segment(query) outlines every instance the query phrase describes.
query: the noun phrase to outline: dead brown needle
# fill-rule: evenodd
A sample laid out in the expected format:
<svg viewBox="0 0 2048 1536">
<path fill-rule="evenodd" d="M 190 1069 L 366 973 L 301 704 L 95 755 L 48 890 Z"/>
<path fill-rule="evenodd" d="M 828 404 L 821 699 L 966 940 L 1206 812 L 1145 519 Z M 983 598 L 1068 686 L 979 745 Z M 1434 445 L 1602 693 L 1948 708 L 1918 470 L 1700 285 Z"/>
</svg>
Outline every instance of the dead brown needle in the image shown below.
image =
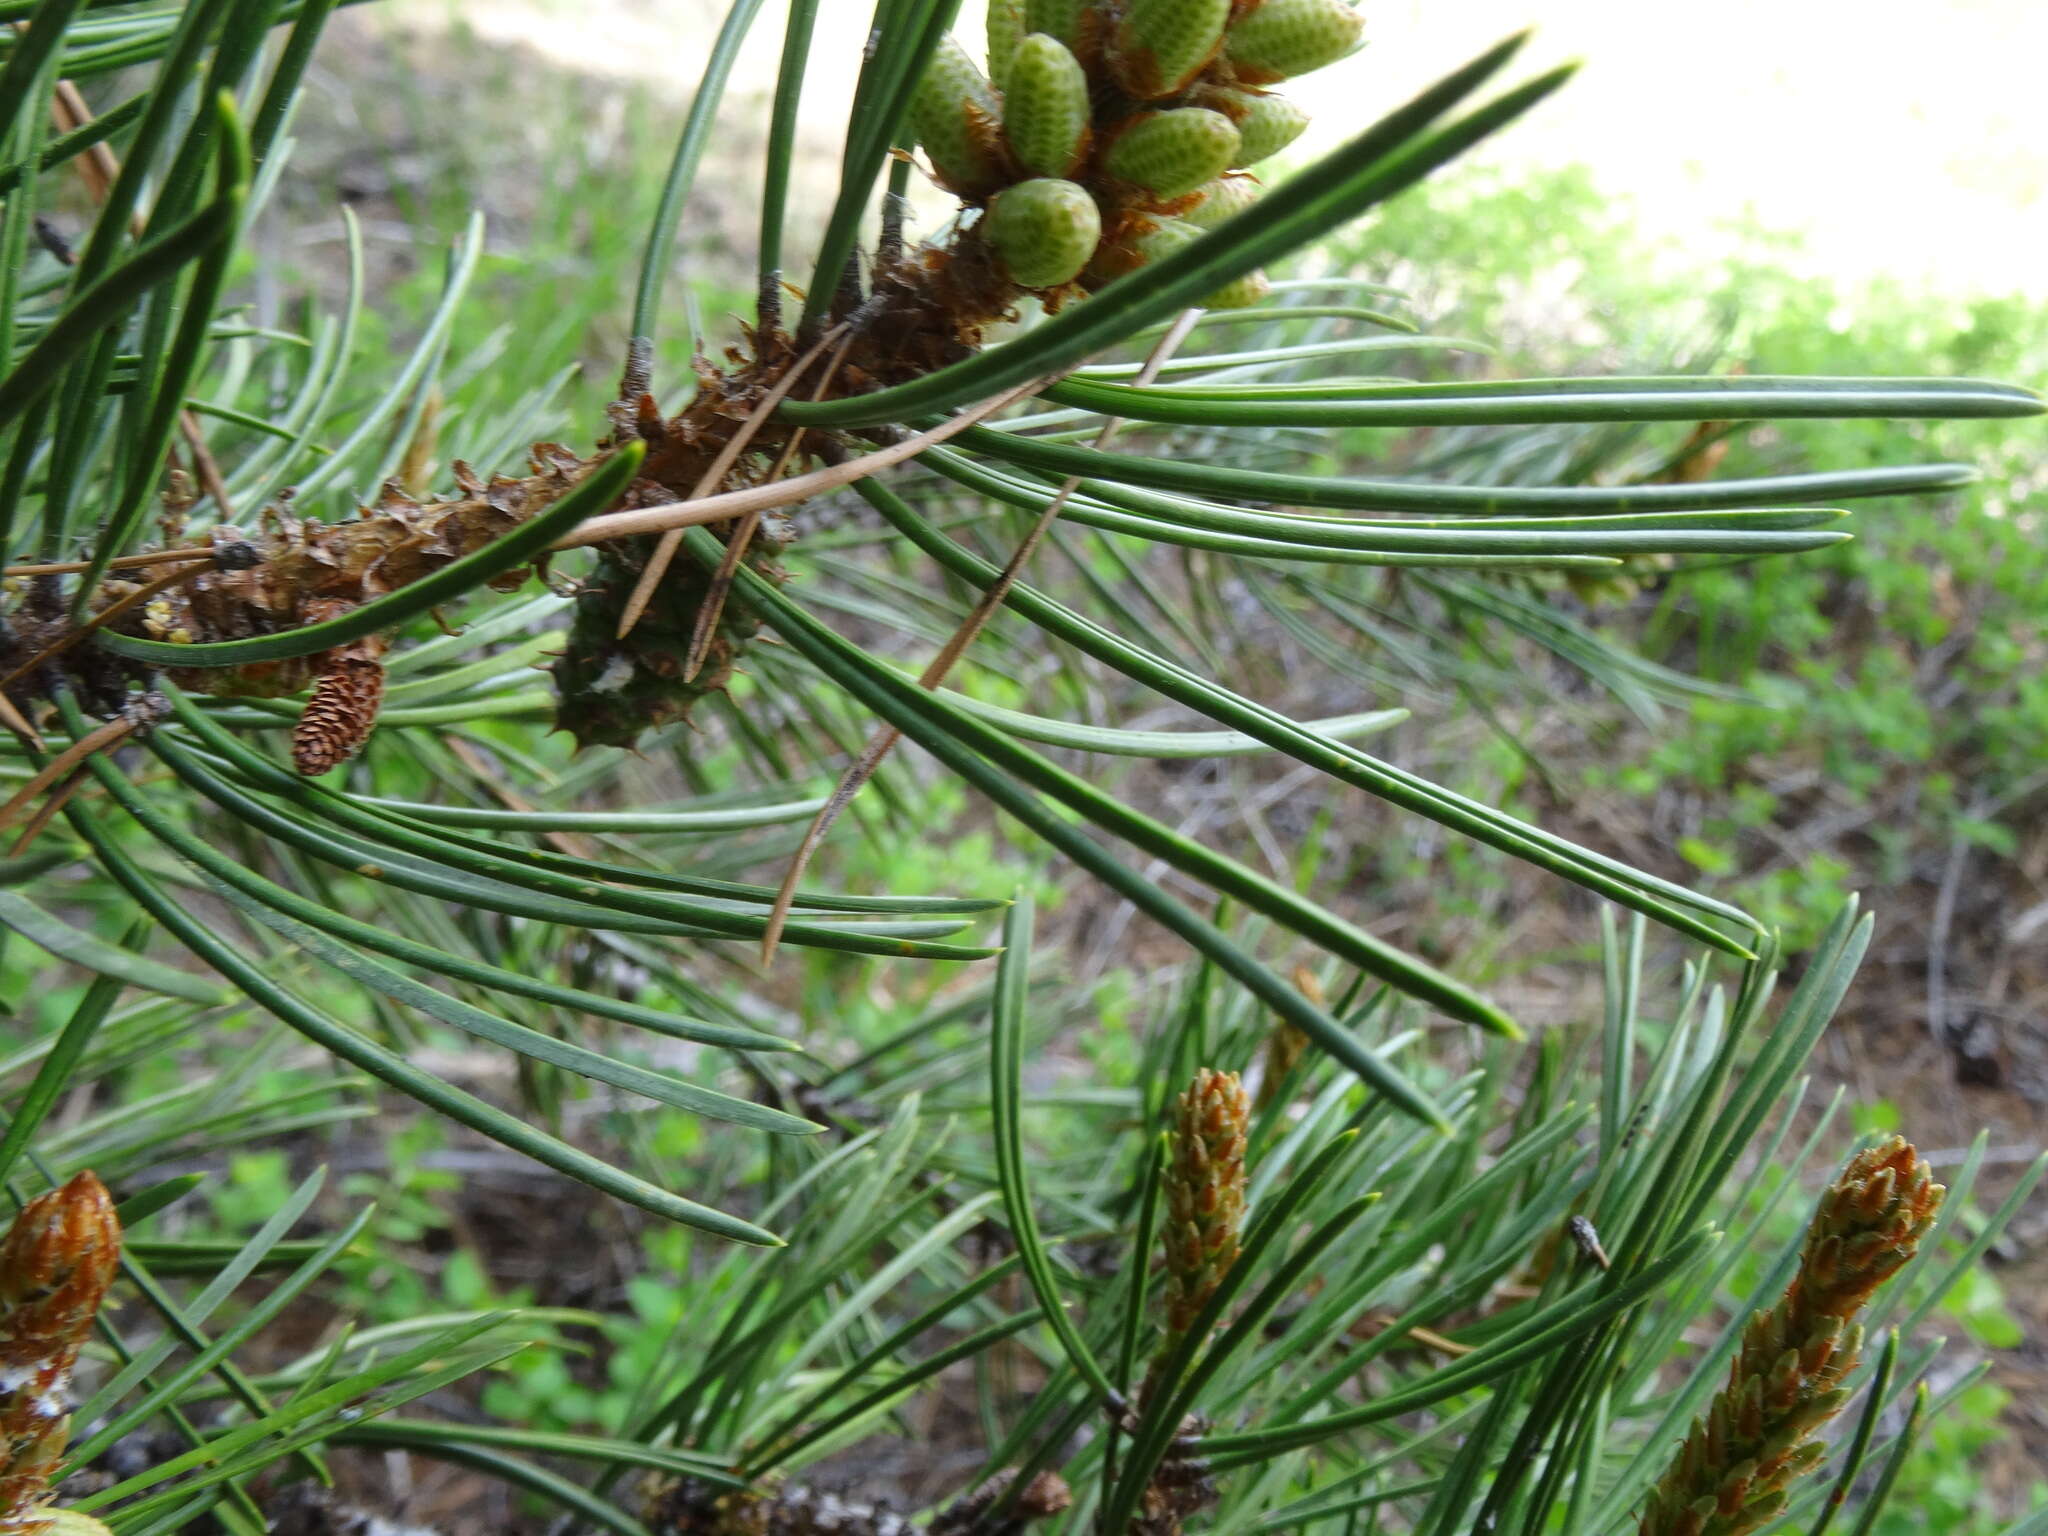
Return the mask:
<svg viewBox="0 0 2048 1536">
<path fill-rule="evenodd" d="M 1036 378 L 983 401 L 925 431 L 865 455 L 777 483 L 747 487 L 697 499 L 608 513 L 588 519 L 552 546 L 556 552 L 625 538 L 734 520 L 749 512 L 793 505 L 859 481 L 908 460 L 968 429 L 992 414 L 1044 388 L 1050 378 Z"/>
<path fill-rule="evenodd" d="M 685 682 L 694 681 L 704 666 L 739 565 L 760 526 L 763 514 L 759 510 L 747 513 L 728 537 L 726 550 L 700 604 L 682 673 Z M 813 401 L 823 398 L 855 338 L 850 333 L 842 339 L 811 393 Z M 763 483 L 778 482 L 796 457 L 806 432 L 799 426 L 792 433 Z"/>
<path fill-rule="evenodd" d="M 64 778 L 94 753 L 114 745 L 137 728 L 138 720 L 123 717 L 107 722 L 73 743 L 56 756 L 0 808 L 0 829 L 12 826 L 43 791 Z"/>
<path fill-rule="evenodd" d="M 32 724 L 4 692 L 0 692 L 0 723 L 39 752 L 45 748 L 42 739 Z"/>
<path fill-rule="evenodd" d="M 713 493 L 810 365 L 837 341 L 846 328 L 843 323 L 826 334 L 785 371 L 727 442 L 696 484 L 685 504 Z M 680 546 L 684 530 L 679 526 L 664 533 L 625 604 L 615 636 L 622 640 L 637 625 Z"/>
<path fill-rule="evenodd" d="M 1476 1346 L 1461 1343 L 1433 1330 L 1414 1324 L 1407 1331 L 1407 1335 L 1416 1342 L 1445 1355 L 1455 1358 L 1472 1353 Z"/>
<path fill-rule="evenodd" d="M 118 557 L 106 563 L 109 570 L 128 570 L 161 564 L 213 562 L 217 556 L 215 550 L 209 546 L 160 550 Z M 91 561 L 71 561 L 7 566 L 0 573 L 8 577 L 75 574 L 91 569 Z"/>
<path fill-rule="evenodd" d="M 40 807 L 30 819 L 8 853 L 9 858 L 18 858 L 31 847 L 88 778 L 88 768 L 82 764 L 70 773 L 46 798 Z"/>
</svg>

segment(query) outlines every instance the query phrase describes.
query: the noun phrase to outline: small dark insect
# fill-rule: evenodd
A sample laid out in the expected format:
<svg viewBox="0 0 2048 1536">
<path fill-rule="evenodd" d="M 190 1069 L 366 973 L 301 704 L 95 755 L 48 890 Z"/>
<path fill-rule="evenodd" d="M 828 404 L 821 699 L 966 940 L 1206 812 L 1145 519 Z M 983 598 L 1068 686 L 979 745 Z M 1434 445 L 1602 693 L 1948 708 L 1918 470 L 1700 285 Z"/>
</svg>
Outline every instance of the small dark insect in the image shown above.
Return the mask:
<svg viewBox="0 0 2048 1536">
<path fill-rule="evenodd" d="M 245 538 L 229 538 L 216 541 L 213 547 L 215 569 L 231 572 L 252 569 L 263 563 L 263 553 L 256 544 Z"/>
<path fill-rule="evenodd" d="M 1581 1215 L 1574 1215 L 1567 1222 L 1567 1231 L 1573 1242 L 1585 1256 L 1593 1261 L 1605 1272 L 1611 1267 L 1611 1262 L 1602 1245 L 1596 1229 L 1589 1219 Z"/>
<path fill-rule="evenodd" d="M 1647 1101 L 1639 1106 L 1630 1120 L 1620 1143 L 1619 1150 L 1626 1151 L 1632 1146 L 1646 1119 L 1651 1106 Z"/>
<path fill-rule="evenodd" d="M 38 241 L 49 255 L 67 267 L 75 265 L 77 259 L 73 243 L 53 221 L 42 215 L 37 215 L 33 221 L 33 231 Z"/>
</svg>

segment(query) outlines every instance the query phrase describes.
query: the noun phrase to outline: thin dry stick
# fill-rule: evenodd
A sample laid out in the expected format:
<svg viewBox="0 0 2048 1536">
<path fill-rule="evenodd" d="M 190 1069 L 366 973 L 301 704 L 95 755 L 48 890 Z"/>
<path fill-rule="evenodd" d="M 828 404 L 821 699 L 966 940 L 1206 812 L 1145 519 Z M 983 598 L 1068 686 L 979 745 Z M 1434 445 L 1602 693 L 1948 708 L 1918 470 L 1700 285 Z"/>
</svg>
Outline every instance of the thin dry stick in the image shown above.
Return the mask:
<svg viewBox="0 0 2048 1536">
<path fill-rule="evenodd" d="M 697 615 L 681 675 L 686 683 L 694 681 L 708 658 L 710 647 L 740 563 L 759 528 L 764 514 L 757 511 L 746 514 L 728 538 L 726 553 L 708 585 Z M 813 401 L 823 398 L 855 338 L 850 332 L 841 341 L 812 392 Z M 781 479 L 795 457 L 806 435 L 800 426 L 793 431 L 765 480 L 771 484 Z"/>
<path fill-rule="evenodd" d="M 119 172 L 119 161 L 108 144 L 103 141 L 90 146 L 77 163 L 78 173 L 94 203 L 104 202 Z M 92 121 L 93 114 L 75 85 L 67 79 L 60 79 L 55 88 L 52 104 L 52 116 L 60 132 L 74 132 Z M 17 23 L 18 30 L 25 30 L 25 24 Z"/>
<path fill-rule="evenodd" d="M 215 500 L 222 521 L 232 521 L 233 513 L 223 477 L 207 446 L 194 414 L 188 409 L 181 409 L 178 423 L 202 489 Z M 93 145 L 77 162 L 79 174 L 95 203 L 104 202 L 120 169 L 118 158 L 105 142 Z M 69 80 L 59 80 L 53 97 L 52 115 L 61 131 L 74 132 L 92 122 L 94 116 L 82 95 Z M 130 232 L 140 239 L 146 226 L 139 211 L 130 218 Z"/>
<path fill-rule="evenodd" d="M 842 324 L 821 338 L 781 376 L 728 441 L 694 487 L 688 501 L 695 501 L 713 492 L 813 361 L 823 354 L 847 328 Z M 680 546 L 684 530 L 676 526 L 665 533 L 642 572 L 624 608 L 615 636 L 622 640 L 637 625 Z"/>
<path fill-rule="evenodd" d="M 551 547 L 555 552 L 627 537 L 729 521 L 750 512 L 788 506 L 840 488 L 916 456 L 1004 408 L 1044 388 L 1051 376 L 1035 379 L 975 405 L 935 427 L 861 457 L 782 482 L 750 487 L 701 498 L 606 514 L 585 521 Z"/>
<path fill-rule="evenodd" d="M 170 563 L 213 562 L 217 552 L 210 546 L 200 547 L 182 547 L 118 557 L 108 562 L 108 569 L 125 570 Z M 90 560 L 6 566 L 0 573 L 8 577 L 73 574 L 80 573 L 90 568 Z"/>
<path fill-rule="evenodd" d="M 43 750 L 43 742 L 38 732 L 7 695 L 0 693 L 0 723 L 38 751 Z"/>
<path fill-rule="evenodd" d="M 18 858 L 33 845 L 49 824 L 87 780 L 88 768 L 81 764 L 54 789 L 29 821 L 9 851 L 8 858 Z"/>
<path fill-rule="evenodd" d="M 901 737 L 898 729 L 886 725 L 873 735 L 854 764 L 850 766 L 810 825 L 786 872 L 765 929 L 762 946 L 762 963 L 771 963 L 793 903 L 796 888 L 816 849 L 861 788 L 869 781 Z M 936 689 L 992 617 L 1081 481 L 1079 475 L 1065 480 L 992 585 L 919 678 L 920 687 Z M 1184 311 L 1158 342 L 1134 381 L 1137 388 L 1149 385 L 1191 331 L 1202 313 L 1198 308 Z M 1105 448 L 1123 423 L 1119 417 L 1106 420 L 1095 441 L 1096 449 Z"/>
<path fill-rule="evenodd" d="M 31 802 L 48 787 L 64 777 L 93 753 L 114 744 L 136 729 L 139 721 L 123 717 L 106 723 L 79 739 L 53 759 L 0 808 L 0 829 L 11 826 Z"/>
<path fill-rule="evenodd" d="M 1411 1325 L 1407 1330 L 1407 1337 L 1429 1348 L 1455 1358 L 1472 1353 L 1477 1346 L 1460 1343 L 1430 1329 L 1417 1325 Z"/>
<path fill-rule="evenodd" d="M 138 606 L 194 578 L 203 572 L 189 568 L 181 568 L 155 580 L 96 613 L 85 622 L 69 630 L 37 654 L 0 679 L 1 691 L 26 674 L 73 647 L 96 630 Z"/>
</svg>

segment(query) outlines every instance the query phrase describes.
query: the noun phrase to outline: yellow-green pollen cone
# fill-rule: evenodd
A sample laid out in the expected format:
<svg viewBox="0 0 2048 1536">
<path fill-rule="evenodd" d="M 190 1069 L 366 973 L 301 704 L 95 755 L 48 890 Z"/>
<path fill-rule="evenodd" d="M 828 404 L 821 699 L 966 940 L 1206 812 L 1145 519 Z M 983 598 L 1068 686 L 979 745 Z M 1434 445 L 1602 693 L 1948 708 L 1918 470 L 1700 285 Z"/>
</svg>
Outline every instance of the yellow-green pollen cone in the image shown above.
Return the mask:
<svg viewBox="0 0 2048 1536">
<path fill-rule="evenodd" d="M 1262 190 L 1247 170 L 1289 147 L 1308 126 L 1304 108 L 1268 89 L 1274 82 L 1323 66 L 1356 50 L 1364 26 L 1351 0 L 983 0 L 987 42 L 987 76 L 951 36 L 942 40 L 913 99 L 908 122 L 939 186 L 980 209 L 977 243 L 994 277 L 1068 303 L 1168 254 L 1252 208 Z M 1266 276 L 1254 270 L 1208 294 L 1204 308 L 1255 305 L 1271 291 Z"/>
<path fill-rule="evenodd" d="M 1139 258 L 1139 265 L 1150 265 L 1170 256 L 1200 236 L 1201 231 L 1178 218 L 1162 217 L 1134 235 L 1130 245 Z"/>
<path fill-rule="evenodd" d="M 1009 86 L 1009 72 L 1016 49 L 1026 34 L 1023 0 L 988 0 L 985 19 L 985 26 L 990 79 L 998 90 L 1007 93 Z"/>
<path fill-rule="evenodd" d="M 1045 33 L 1071 46 L 1079 41 L 1084 19 L 1091 9 L 1090 0 L 1025 0 L 1024 15 L 1027 32 Z"/>
<path fill-rule="evenodd" d="M 987 238 L 1017 284 L 1027 289 L 1055 288 L 1076 278 L 1094 254 L 1101 237 L 1101 219 L 1097 205 L 1086 189 L 1073 182 L 1052 178 L 1038 178 L 1016 184 L 995 197 L 987 212 Z"/>
<path fill-rule="evenodd" d="M 1239 131 L 1241 143 L 1239 155 L 1235 163 L 1239 167 L 1253 166 L 1275 155 L 1292 143 L 1308 127 L 1309 115 L 1298 104 L 1283 97 L 1264 93 L 1239 93 L 1247 98 L 1243 114 L 1230 113 Z"/>
<path fill-rule="evenodd" d="M 1186 89 L 1218 53 L 1232 8 L 1231 0 L 1132 0 L 1113 33 L 1106 58 L 1119 86 L 1136 101 L 1155 101 L 1174 96 Z"/>
<path fill-rule="evenodd" d="M 1202 307 L 1209 309 L 1239 309 L 1251 307 L 1268 297 L 1272 291 L 1270 282 L 1263 270 L 1253 270 L 1205 296 L 1201 302 Z"/>
<path fill-rule="evenodd" d="M 1265 0 L 1235 24 L 1226 36 L 1225 53 L 1238 78 L 1246 84 L 1266 84 L 1302 75 L 1337 61 L 1354 50 L 1363 32 L 1363 19 L 1346 0 Z"/>
<path fill-rule="evenodd" d="M 1164 260 L 1200 237 L 1202 230 L 1186 220 L 1169 217 L 1159 219 L 1148 229 L 1137 235 L 1130 243 L 1142 266 Z M 1201 308 L 1228 309 L 1250 307 L 1270 294 L 1270 282 L 1262 271 L 1253 271 L 1237 278 L 1203 298 Z"/>
<path fill-rule="evenodd" d="M 1085 71 L 1064 44 L 1047 34 L 1035 33 L 1023 38 L 1010 59 L 1009 84 L 1004 100 L 1004 126 L 1012 154 L 1020 166 L 1040 177 L 1063 177 L 1073 170 L 1086 144 L 1090 122 L 1090 94 Z"/>
<path fill-rule="evenodd" d="M 1178 108 L 1138 119 L 1111 143 L 1104 164 L 1111 175 L 1140 186 L 1162 198 L 1179 198 L 1220 175 L 1237 158 L 1240 140 L 1236 127 L 1223 114 L 1203 108 Z"/>
<path fill-rule="evenodd" d="M 963 197 L 979 198 L 999 189 L 1007 179 L 1000 142 L 1000 102 L 994 90 L 962 46 L 949 35 L 941 41 L 912 103 L 911 124 L 937 175 L 950 190 Z"/>
<path fill-rule="evenodd" d="M 1209 182 L 1198 190 L 1199 201 L 1176 216 L 1199 230 L 1211 229 L 1249 208 L 1259 200 L 1260 192 L 1257 182 L 1248 176 L 1232 175 Z"/>
<path fill-rule="evenodd" d="M 1240 132 L 1240 149 L 1233 168 L 1247 168 L 1265 160 L 1291 143 L 1306 127 L 1310 117 L 1298 104 L 1266 91 L 1228 85 L 1208 84 L 1197 89 L 1189 96 L 1189 104 L 1207 107 L 1228 116 Z"/>
</svg>

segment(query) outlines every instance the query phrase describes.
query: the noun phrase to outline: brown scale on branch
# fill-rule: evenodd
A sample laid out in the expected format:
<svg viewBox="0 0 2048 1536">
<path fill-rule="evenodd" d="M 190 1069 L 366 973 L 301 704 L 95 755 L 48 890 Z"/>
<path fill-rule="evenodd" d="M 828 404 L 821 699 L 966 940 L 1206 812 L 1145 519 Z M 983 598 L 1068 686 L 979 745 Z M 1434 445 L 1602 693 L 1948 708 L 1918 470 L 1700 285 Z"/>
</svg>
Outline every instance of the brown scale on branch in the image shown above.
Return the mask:
<svg viewBox="0 0 2048 1536">
<path fill-rule="evenodd" d="M 1194 1453 L 1195 1445 L 1211 1426 L 1200 1414 L 1184 1417 L 1147 1482 L 1129 1530 L 1131 1536 L 1179 1536 L 1187 1519 L 1217 1505 L 1222 1497 L 1208 1461 Z M 1120 1432 L 1135 1437 L 1140 1426 L 1140 1411 L 1135 1405 L 1112 1411 L 1113 1422 Z"/>
<path fill-rule="evenodd" d="M 1198 1421 L 1190 1420 L 1182 1426 L 1183 1439 L 1170 1448 L 1155 1470 L 1144 1491 L 1136 1518 L 1132 1521 L 1132 1536 L 1179 1536 L 1187 1519 L 1215 1506 L 1221 1497 L 1207 1462 L 1185 1451 L 1183 1442 L 1201 1431 Z"/>
<path fill-rule="evenodd" d="M 191 549 L 197 573 L 162 592 L 145 591 L 170 565 L 118 570 L 96 592 L 92 606 L 116 632 L 172 643 L 229 641 L 288 632 L 410 585 L 514 530 L 570 490 L 613 446 L 634 437 L 648 444 L 642 472 L 615 506 L 620 511 L 687 499 L 799 354 L 794 339 L 771 328 L 753 333 L 719 365 L 699 359 L 696 392 L 682 412 L 665 417 L 646 388 L 645 359 L 635 355 L 621 387 L 635 392 L 608 410 L 612 429 L 588 458 L 552 442 L 533 446 L 527 475 L 483 480 L 457 461 L 451 496 L 419 498 L 395 481 L 354 518 L 330 523 L 293 518 L 286 505 L 266 509 L 260 532 L 220 526 Z M 708 586 L 707 575 L 687 558 L 671 563 L 642 621 L 622 641 L 613 634 L 655 540 L 630 537 L 599 546 L 594 569 L 580 589 L 567 650 L 553 670 L 560 699 L 557 722 L 581 743 L 632 745 L 644 731 L 687 716 L 697 699 L 724 686 L 759 622 L 738 602 L 724 602 L 703 666 L 686 678 L 684 663 Z M 978 242 L 904 250 L 877 271 L 864 299 L 852 284 L 840 302 L 854 323 L 825 398 L 864 393 L 916 378 L 971 354 L 989 324 L 1010 314 L 1017 291 Z M 302 771 L 321 772 L 355 751 L 367 730 L 378 644 L 231 668 L 167 669 L 180 686 L 229 697 L 282 697 L 316 685 L 300 735 Z M 88 645 L 68 647 L 74 628 L 53 577 L 34 577 L 0 632 L 0 671 L 51 651 L 53 664 L 30 669 L 7 693 L 26 714 L 60 681 L 69 682 L 92 712 L 105 716 L 150 670 Z M 750 440 L 717 489 L 760 485 L 790 444 L 790 429 L 770 420 Z M 769 517 L 749 546 L 746 561 L 756 572 L 781 581 L 777 556 L 791 535 L 786 519 Z M 506 571 L 491 586 L 514 591 L 540 567 Z M 810 434 L 805 454 L 833 451 L 830 434 Z"/>
<path fill-rule="evenodd" d="M 929 1536 L 1019 1536 L 1028 1524 L 1066 1511 L 1072 1504 L 1071 1490 L 1058 1474 L 1042 1470 L 1013 1495 L 1018 1473 L 1015 1469 L 1004 1469 L 938 1512 L 928 1526 Z"/>
<path fill-rule="evenodd" d="M 532 450 L 529 476 L 482 481 L 460 463 L 455 466 L 458 494 L 447 500 L 418 501 L 393 483 L 354 519 L 324 524 L 266 512 L 267 529 L 257 535 L 230 528 L 214 529 L 215 567 L 148 603 L 116 625 L 122 632 L 175 643 L 234 640 L 295 630 L 412 584 L 515 529 L 571 489 L 586 469 L 585 461 L 556 444 L 539 444 Z M 329 668 L 333 652 L 230 668 L 170 669 L 172 681 L 213 694 L 275 698 L 300 691 Z M 530 578 L 529 568 L 504 573 L 490 584 L 497 590 L 513 590 Z M 105 582 L 99 596 L 110 604 L 137 586 L 124 579 Z"/>
<path fill-rule="evenodd" d="M 712 573 L 685 556 L 670 562 L 640 617 L 622 637 L 619 624 L 660 540 L 648 535 L 602 545 L 595 567 L 578 592 L 568 643 L 552 670 L 559 698 L 557 723 L 581 744 L 633 745 L 645 731 L 688 718 L 699 700 L 727 686 L 745 648 L 759 628 L 758 618 L 737 599 L 722 600 L 701 667 L 688 667 L 699 614 L 713 593 Z M 926 246 L 879 271 L 865 300 L 850 292 L 842 305 L 854 308 L 845 354 L 830 379 L 829 396 L 857 395 L 922 375 L 970 354 L 984 326 L 1005 314 L 1015 292 L 978 249 L 940 250 Z M 753 356 L 734 350 L 723 370 L 699 359 L 697 394 L 683 412 L 666 420 L 644 392 L 614 432 L 630 432 L 650 445 L 642 474 L 619 504 L 621 509 L 661 504 L 690 496 L 709 467 L 795 360 L 795 344 L 780 332 L 752 334 Z M 748 444 L 719 489 L 736 489 L 763 483 L 789 445 L 789 429 L 770 421 Z M 768 519 L 748 544 L 744 564 L 771 582 L 786 579 L 778 557 L 794 535 L 787 519 Z M 831 438 L 812 438 L 809 447 L 829 452 Z M 713 534 L 728 538 L 729 527 L 713 525 Z"/>
<path fill-rule="evenodd" d="M 684 675 L 697 617 L 710 586 L 710 574 L 689 558 L 671 562 L 638 624 L 619 636 L 620 620 L 659 541 L 655 535 L 619 540 L 599 548 L 594 568 L 578 590 L 566 648 L 551 670 L 558 694 L 557 724 L 584 745 L 632 746 L 644 731 L 686 717 L 699 699 L 726 686 L 740 652 L 759 623 L 741 604 L 726 604 L 700 670 L 692 677 Z M 753 361 L 734 353 L 727 371 L 698 359 L 698 392 L 687 411 L 665 420 L 651 395 L 643 392 L 631 404 L 631 421 L 620 420 L 606 446 L 630 433 L 649 445 L 642 473 L 618 505 L 622 509 L 657 505 L 689 495 L 791 359 L 788 344 L 780 335 L 766 338 Z M 770 423 L 725 479 L 731 487 L 766 471 L 759 457 L 786 443 L 786 430 Z M 783 577 L 775 557 L 785 541 L 766 525 L 746 556 L 749 568 L 774 581 Z"/>
</svg>

